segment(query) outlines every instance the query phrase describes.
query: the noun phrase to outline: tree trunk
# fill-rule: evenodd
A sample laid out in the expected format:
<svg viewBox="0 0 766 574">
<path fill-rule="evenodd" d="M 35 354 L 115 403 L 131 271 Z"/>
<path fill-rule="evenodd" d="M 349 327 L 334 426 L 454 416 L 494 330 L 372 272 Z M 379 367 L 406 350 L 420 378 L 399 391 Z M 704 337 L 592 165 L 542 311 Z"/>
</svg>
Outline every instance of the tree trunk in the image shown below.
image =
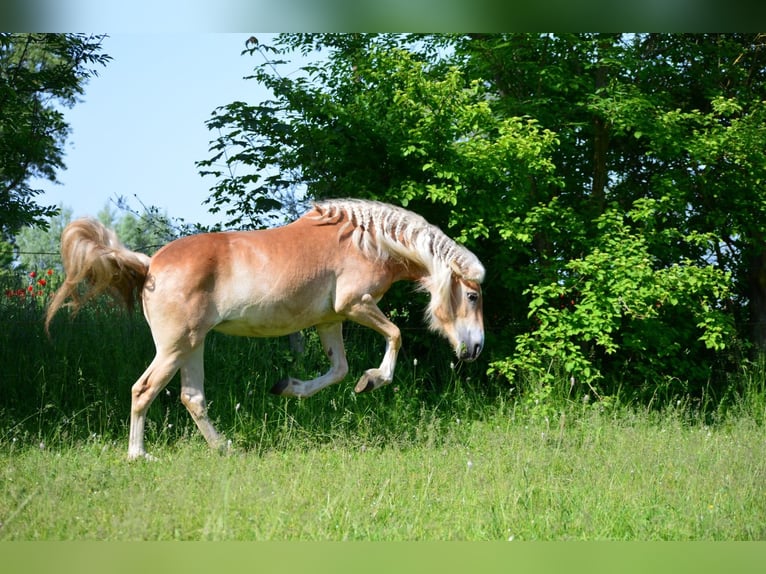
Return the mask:
<svg viewBox="0 0 766 574">
<path fill-rule="evenodd" d="M 602 118 L 596 117 L 594 120 L 594 144 L 593 167 L 592 194 L 592 203 L 598 214 L 603 213 L 605 202 L 605 193 L 608 177 L 607 157 L 609 146 L 609 133 L 606 123 Z"/>
<path fill-rule="evenodd" d="M 602 214 L 605 203 L 605 191 L 608 179 L 608 167 L 607 158 L 609 147 L 609 128 L 605 119 L 596 115 L 593 119 L 593 162 L 592 181 L 591 200 L 597 214 Z M 600 65 L 595 69 L 594 81 L 595 93 L 607 86 L 608 78 L 607 69 L 605 65 Z"/>
</svg>

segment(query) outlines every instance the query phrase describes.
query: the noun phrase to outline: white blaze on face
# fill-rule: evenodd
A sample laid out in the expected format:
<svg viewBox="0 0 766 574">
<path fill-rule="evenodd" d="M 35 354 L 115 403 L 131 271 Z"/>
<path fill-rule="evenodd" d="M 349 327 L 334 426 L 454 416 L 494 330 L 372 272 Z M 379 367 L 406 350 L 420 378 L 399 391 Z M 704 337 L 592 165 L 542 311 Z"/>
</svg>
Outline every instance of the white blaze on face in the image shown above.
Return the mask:
<svg viewBox="0 0 766 574">
<path fill-rule="evenodd" d="M 451 305 L 451 317 L 442 323 L 444 333 L 453 345 L 456 356 L 461 360 L 471 361 L 477 359 L 484 346 L 484 335 L 482 301 L 481 289 L 478 283 L 457 279 L 453 283 L 450 305 Z"/>
</svg>

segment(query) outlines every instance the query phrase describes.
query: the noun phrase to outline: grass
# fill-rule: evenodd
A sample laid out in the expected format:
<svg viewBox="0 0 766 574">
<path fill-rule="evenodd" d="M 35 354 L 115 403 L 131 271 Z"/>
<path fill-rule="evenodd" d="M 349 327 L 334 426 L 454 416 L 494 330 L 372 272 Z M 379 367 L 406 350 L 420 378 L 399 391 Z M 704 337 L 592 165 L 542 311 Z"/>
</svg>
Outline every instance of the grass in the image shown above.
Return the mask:
<svg viewBox="0 0 766 574">
<path fill-rule="evenodd" d="M 95 440 L 62 448 L 28 446 L 3 449 L 0 460 L 3 489 L 0 495 L 1 537 L 7 540 L 532 540 L 762 540 L 766 535 L 766 448 L 762 429 L 743 420 L 720 428 L 690 427 L 672 412 L 658 417 L 610 415 L 594 411 L 563 419 L 553 428 L 519 422 L 509 411 L 482 421 L 453 420 L 446 428 L 428 414 L 418 423 L 414 438 L 376 446 L 354 437 L 335 438 L 324 443 L 293 436 L 287 445 L 262 451 L 244 450 L 223 456 L 211 453 L 197 437 L 174 441 L 153 450 L 161 461 L 126 464 L 123 444 Z"/>
<path fill-rule="evenodd" d="M 267 394 L 272 383 L 288 373 L 309 377 L 327 366 L 315 335 L 309 332 L 304 355 L 291 354 L 286 340 L 250 340 L 211 335 L 206 354 L 208 398 L 213 419 L 234 445 L 230 455 L 210 453 L 178 399 L 176 379 L 150 408 L 146 446 L 160 461 L 126 463 L 129 388 L 154 353 L 143 319 L 103 305 L 55 323 L 51 342 L 42 334 L 40 301 L 0 305 L 0 365 L 0 540 L 743 540 L 766 540 L 766 454 L 763 370 L 743 373 L 750 394 L 729 400 L 724 410 L 681 398 L 664 405 L 626 405 L 617 397 L 592 404 L 577 398 L 525 394 L 485 379 L 486 364 L 451 366 L 444 346 L 408 332 L 394 384 L 366 395 L 353 394 L 353 377 L 306 400 L 287 400 Z M 364 329 L 348 328 L 350 372 L 358 373 L 381 359 L 382 341 Z"/>
</svg>

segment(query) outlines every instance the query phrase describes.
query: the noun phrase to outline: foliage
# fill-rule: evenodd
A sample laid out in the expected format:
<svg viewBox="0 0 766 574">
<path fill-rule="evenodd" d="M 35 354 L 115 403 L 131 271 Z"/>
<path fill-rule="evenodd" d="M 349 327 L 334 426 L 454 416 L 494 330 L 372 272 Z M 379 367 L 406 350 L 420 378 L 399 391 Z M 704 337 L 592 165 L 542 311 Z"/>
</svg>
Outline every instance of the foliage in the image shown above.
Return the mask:
<svg viewBox="0 0 766 574">
<path fill-rule="evenodd" d="M 63 273 L 60 258 L 60 239 L 65 226 L 72 220 L 72 209 L 64 207 L 58 207 L 58 213 L 48 218 L 45 226 L 26 226 L 17 234 L 15 243 L 18 249 L 18 268 L 30 272 L 36 270 L 54 268 Z"/>
<path fill-rule="evenodd" d="M 103 207 L 96 216 L 102 223 L 115 230 L 121 241 L 131 249 L 151 255 L 161 247 L 180 236 L 202 230 L 199 226 L 189 226 L 182 221 L 171 218 L 157 208 L 142 206 L 142 211 L 135 210 L 124 201 L 117 201 L 118 212 L 108 204 Z M 4 264 L 0 259 L 0 269 L 4 269 L 6 275 L 54 268 L 58 272 L 63 272 L 60 254 L 60 239 L 65 226 L 72 220 L 72 209 L 60 206 L 57 214 L 46 219 L 43 226 L 26 226 L 21 229 L 15 239 L 15 249 L 9 245 L 9 256 Z"/>
<path fill-rule="evenodd" d="M 99 214 L 99 218 L 104 225 L 114 229 L 122 242 L 129 248 L 152 256 L 161 247 L 179 237 L 204 230 L 199 226 L 188 225 L 183 220 L 171 217 L 165 212 L 154 206 L 150 206 L 140 203 L 140 208 L 136 209 L 124 198 L 118 198 L 117 205 L 119 211 L 116 215 L 107 204 Z"/>
<path fill-rule="evenodd" d="M 371 43 L 359 57 L 334 54 L 325 67 L 306 66 L 304 75 L 284 77 L 274 72 L 274 62 L 267 60 L 256 69 L 253 78 L 269 87 L 277 99 L 252 106 L 239 101 L 218 109 L 207 125 L 213 130 L 220 130 L 221 135 L 212 143 L 213 157 L 199 163 L 203 174 L 220 178 L 210 199 L 215 209 L 232 202 L 229 225 L 243 225 L 247 219 L 284 206 L 277 199 L 292 187 L 305 186 L 308 197 L 319 198 L 351 196 L 388 199 L 407 206 L 413 201 L 444 205 L 437 223 L 448 224 L 451 211 L 469 195 L 477 206 L 497 185 L 520 184 L 528 172 L 547 173 L 553 168 L 543 152 L 556 144 L 552 134 L 539 129 L 532 119 L 496 118 L 487 102 L 487 96 L 479 81 L 466 87 L 464 74 L 455 66 L 437 74 L 428 63 L 402 48 L 383 49 Z M 233 164 L 248 173 L 224 177 Z M 453 224 L 467 216 L 457 212 Z M 256 218 L 249 225 L 256 226 L 266 221 Z M 268 49 L 259 45 L 251 51 Z"/>
<path fill-rule="evenodd" d="M 72 107 L 82 94 L 88 79 L 97 74 L 96 66 L 105 65 L 111 58 L 100 52 L 103 37 L 79 34 L 29 34 L 1 33 L 0 38 L 0 236 L 7 239 L 25 225 L 44 225 L 45 218 L 56 213 L 56 207 L 39 205 L 35 199 L 41 190 L 31 187 L 31 178 L 43 178 L 56 182 L 56 170 L 64 167 L 64 143 L 70 131 L 60 107 Z"/>
<path fill-rule="evenodd" d="M 12 268 L 14 257 L 14 247 L 10 242 L 0 239 L 0 280 L 6 279 L 7 277 L 12 275 Z"/>
<path fill-rule="evenodd" d="M 377 198 L 412 207 L 475 251 L 488 268 L 485 292 L 490 372 L 534 389 L 580 381 L 586 392 L 602 397 L 626 389 L 651 397 L 657 392 L 723 390 L 731 372 L 751 348 L 762 350 L 766 345 L 766 236 L 763 232 L 766 71 L 763 36 L 755 34 L 487 34 L 423 35 L 359 34 L 283 34 L 272 47 L 254 43 L 247 52 L 259 58 L 252 78 L 270 89 L 274 98 L 257 106 L 236 102 L 218 109 L 208 125 L 220 135 L 212 144 L 214 155 L 199 166 L 218 180 L 210 201 L 217 207 L 230 204 L 236 222 L 264 223 L 260 215 L 281 206 L 280 196 L 298 189 L 306 199 L 347 195 Z M 314 56 L 295 74 L 282 73 L 288 63 Z"/>
<path fill-rule="evenodd" d="M 530 172 L 545 184 L 557 185 L 548 156 L 557 143 L 553 133 L 542 129 L 532 118 L 503 118 L 494 113 L 488 102 L 489 95 L 480 81 L 469 82 L 459 67 L 430 62 L 398 45 L 394 38 L 384 37 L 380 47 L 368 37 L 329 37 L 342 44 L 324 66 L 308 65 L 301 74 L 284 76 L 274 71 L 278 63 L 268 59 L 255 69 L 254 78 L 271 89 L 276 99 L 253 106 L 238 101 L 219 109 L 207 125 L 221 134 L 213 143 L 214 156 L 200 164 L 206 174 L 221 177 L 210 200 L 216 204 L 229 202 L 235 216 L 227 225 L 243 225 L 264 196 L 271 202 L 301 185 L 309 198 L 348 196 L 382 199 L 410 207 L 481 253 L 495 253 L 498 264 L 488 265 L 487 300 L 491 297 L 498 273 L 513 283 L 516 254 L 502 248 L 493 228 L 529 205 L 521 194 L 510 193 L 511 188 L 530 189 Z M 421 326 L 420 314 L 410 303 L 412 296 L 392 293 L 383 304 L 406 308 L 404 314 L 413 319 L 403 326 L 412 330 Z M 253 171 L 257 175 L 225 176 L 234 164 L 238 173 Z M 267 54 L 277 50 L 258 45 L 251 52 Z M 313 35 L 302 39 L 285 36 L 283 41 L 311 41 Z M 251 225 L 263 224 L 265 220 L 252 220 Z M 209 169 L 225 160 L 225 166 Z M 303 48 L 288 45 L 285 50 Z"/>
<path fill-rule="evenodd" d="M 615 209 L 610 209 L 597 219 L 596 225 L 602 230 L 601 243 L 583 257 L 567 261 L 557 282 L 531 286 L 530 316 L 533 331 L 518 336 L 515 356 L 507 360 L 494 362 L 493 369 L 511 378 L 518 373 L 547 385 L 562 379 L 582 385 L 598 397 L 602 372 L 618 362 L 620 370 L 612 369 L 610 375 L 633 381 L 644 381 L 650 396 L 669 382 L 708 381 L 712 375 L 712 356 L 702 363 L 699 358 L 724 349 L 735 334 L 731 318 L 719 305 L 729 298 L 729 275 L 710 265 L 699 266 L 690 260 L 683 260 L 669 267 L 659 265 L 644 236 L 631 229 L 625 217 Z M 626 215 L 638 223 L 645 223 L 655 215 L 653 200 L 646 200 Z M 691 389 L 683 385 L 674 392 L 685 394 Z M 702 241 L 706 238 L 683 238 L 679 241 Z"/>
</svg>

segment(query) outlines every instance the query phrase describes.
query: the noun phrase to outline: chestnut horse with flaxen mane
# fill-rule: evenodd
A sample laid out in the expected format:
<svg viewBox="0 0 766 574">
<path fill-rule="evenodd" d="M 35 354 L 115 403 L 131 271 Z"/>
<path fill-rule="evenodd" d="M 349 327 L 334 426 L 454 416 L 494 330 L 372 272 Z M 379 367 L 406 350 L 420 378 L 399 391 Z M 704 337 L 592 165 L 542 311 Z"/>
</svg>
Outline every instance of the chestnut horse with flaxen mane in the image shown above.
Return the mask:
<svg viewBox="0 0 766 574">
<path fill-rule="evenodd" d="M 76 310 L 93 296 L 106 291 L 130 305 L 139 297 L 157 349 L 153 361 L 133 386 L 128 458 L 147 457 L 144 444 L 145 417 L 150 404 L 180 368 L 181 376 L 181 399 L 211 447 L 220 448 L 224 442 L 209 419 L 204 394 L 203 356 L 205 335 L 212 330 L 234 335 L 262 337 L 283 336 L 315 325 L 331 367 L 325 374 L 307 382 L 290 377 L 275 384 L 272 393 L 305 398 L 345 377 L 348 370 L 342 336 L 342 322 L 348 319 L 375 330 L 385 338 L 386 350 L 380 367 L 367 370 L 354 387 L 359 393 L 391 383 L 401 339 L 400 330 L 383 314 L 376 304 L 396 280 L 416 281 L 431 294 L 426 316 L 431 328 L 446 336 L 460 360 L 476 360 L 484 345 L 481 283 L 486 271 L 476 256 L 417 214 L 383 203 L 349 199 L 319 202 L 307 214 L 285 226 L 267 230 L 197 234 L 172 241 L 151 257 L 126 249 L 113 232 L 91 218 L 73 221 L 63 232 L 61 247 L 66 279 L 53 298 L 47 312 L 46 327 L 65 302 Z"/>
</svg>

